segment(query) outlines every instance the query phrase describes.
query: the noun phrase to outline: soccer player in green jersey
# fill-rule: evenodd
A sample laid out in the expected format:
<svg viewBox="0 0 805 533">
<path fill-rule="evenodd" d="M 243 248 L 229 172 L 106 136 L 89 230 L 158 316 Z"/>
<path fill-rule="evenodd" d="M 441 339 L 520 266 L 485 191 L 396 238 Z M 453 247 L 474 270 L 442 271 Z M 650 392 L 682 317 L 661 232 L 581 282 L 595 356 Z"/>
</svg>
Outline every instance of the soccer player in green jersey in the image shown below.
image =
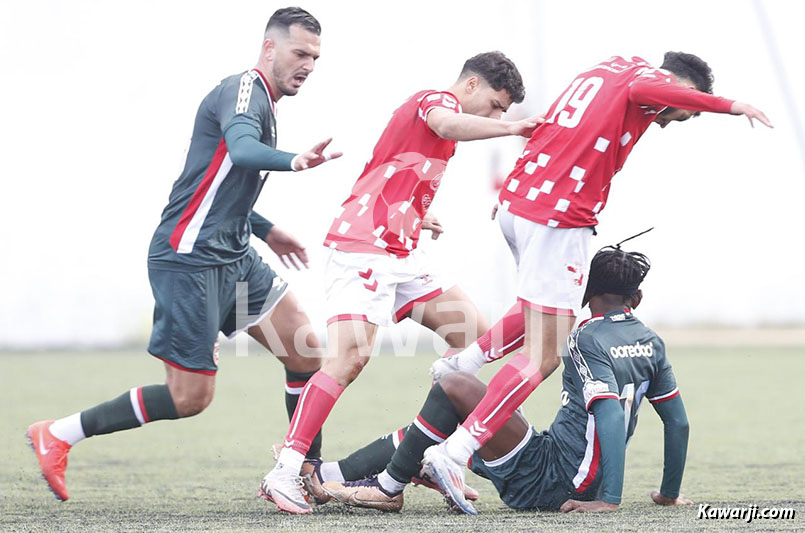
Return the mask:
<svg viewBox="0 0 805 533">
<path fill-rule="evenodd" d="M 58 420 L 46 420 L 30 425 L 27 434 L 49 487 L 59 501 L 69 499 L 64 479 L 69 449 L 87 437 L 135 428 L 149 422 L 193 416 L 206 409 L 213 397 L 218 360 L 217 337 L 220 331 L 231 337 L 244 330 L 280 358 L 286 369 L 286 407 L 292 415 L 304 384 L 320 368 L 320 349 L 306 315 L 286 285 L 249 245 L 250 233 L 265 241 L 282 260 L 298 267 L 297 259 L 307 265 L 305 249 L 292 237 L 252 210 L 269 171 L 299 171 L 314 167 L 342 154 L 323 154 L 329 140 L 316 145 L 309 151 L 296 154 L 277 150 L 275 103 L 283 96 L 294 96 L 312 71 L 320 52 L 320 23 L 304 9 L 294 7 L 277 10 L 269 20 L 256 67 L 225 79 L 204 98 L 197 112 L 192 138 L 183 172 L 176 181 L 150 245 L 148 261 L 149 277 L 155 301 L 154 324 L 148 352 L 165 363 L 166 383 L 133 388 L 117 398 Z M 306 331 L 305 348 L 293 342 L 298 331 Z M 320 455 L 320 432 L 309 456 Z M 314 357 L 304 357 L 306 349 Z"/>
<path fill-rule="evenodd" d="M 638 410 L 644 399 L 650 401 L 665 425 L 665 462 L 661 487 L 650 495 L 656 504 L 681 505 L 693 503 L 679 492 L 686 458 L 689 427 L 684 407 L 662 340 L 631 313 L 643 299 L 639 286 L 651 266 L 643 254 L 608 247 L 599 251 L 592 260 L 584 304 L 589 304 L 593 317 L 579 325 L 568 337 L 563 354 L 563 387 L 559 412 L 549 430 L 538 433 L 518 411 L 489 442 L 471 457 L 469 466 L 475 473 L 492 481 L 504 503 L 513 508 L 572 512 L 617 510 L 621 501 L 626 447 L 636 427 Z M 328 495 L 350 505 L 393 511 L 403 508 L 403 487 L 416 475 L 436 476 L 440 470 L 430 468 L 428 449 L 444 440 L 473 409 L 484 395 L 486 386 L 471 374 L 458 372 L 447 375 L 433 386 L 424 405 L 402 439 L 381 438 L 338 463 L 321 463 L 307 483 L 308 490 L 320 498 Z M 468 514 L 477 514 L 462 492 L 455 493 L 448 490 L 456 483 L 442 483 L 436 477 L 450 503 Z"/>
</svg>

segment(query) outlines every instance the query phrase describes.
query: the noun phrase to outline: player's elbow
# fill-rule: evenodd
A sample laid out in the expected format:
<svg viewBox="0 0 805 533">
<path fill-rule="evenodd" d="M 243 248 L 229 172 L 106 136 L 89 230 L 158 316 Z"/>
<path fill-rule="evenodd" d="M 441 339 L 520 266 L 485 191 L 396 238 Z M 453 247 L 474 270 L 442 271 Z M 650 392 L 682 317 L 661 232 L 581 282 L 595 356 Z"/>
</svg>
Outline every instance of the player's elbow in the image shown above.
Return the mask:
<svg viewBox="0 0 805 533">
<path fill-rule="evenodd" d="M 235 143 L 234 146 L 228 147 L 229 157 L 233 165 L 245 168 L 250 168 L 254 167 L 252 159 L 249 155 L 249 151 L 243 147 L 243 145 L 239 143 Z"/>
</svg>

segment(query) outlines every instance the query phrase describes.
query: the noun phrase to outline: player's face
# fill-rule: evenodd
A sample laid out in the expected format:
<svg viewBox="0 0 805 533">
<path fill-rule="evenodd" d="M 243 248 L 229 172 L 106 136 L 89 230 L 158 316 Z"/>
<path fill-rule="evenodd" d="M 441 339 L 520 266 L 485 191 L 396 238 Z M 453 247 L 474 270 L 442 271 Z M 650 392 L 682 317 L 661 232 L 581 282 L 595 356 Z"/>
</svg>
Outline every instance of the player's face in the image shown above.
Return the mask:
<svg viewBox="0 0 805 533">
<path fill-rule="evenodd" d="M 699 113 L 689 110 L 673 108 L 669 107 L 657 115 L 657 116 L 653 121 L 659 124 L 661 128 L 664 128 L 672 122 L 683 122 L 695 116 Z"/>
<path fill-rule="evenodd" d="M 273 79 L 282 95 L 292 96 L 296 94 L 314 69 L 315 63 L 320 54 L 320 36 L 307 30 L 299 24 L 290 25 L 288 35 L 278 37 L 274 44 L 273 58 L 271 66 Z"/>
<path fill-rule="evenodd" d="M 496 90 L 484 82 L 473 77 L 469 79 L 465 89 L 467 94 L 461 103 L 463 112 L 478 116 L 496 119 L 500 119 L 501 115 L 507 110 L 511 104 L 511 98 L 508 92 L 504 89 Z M 476 80 L 474 85 L 472 80 Z"/>
</svg>

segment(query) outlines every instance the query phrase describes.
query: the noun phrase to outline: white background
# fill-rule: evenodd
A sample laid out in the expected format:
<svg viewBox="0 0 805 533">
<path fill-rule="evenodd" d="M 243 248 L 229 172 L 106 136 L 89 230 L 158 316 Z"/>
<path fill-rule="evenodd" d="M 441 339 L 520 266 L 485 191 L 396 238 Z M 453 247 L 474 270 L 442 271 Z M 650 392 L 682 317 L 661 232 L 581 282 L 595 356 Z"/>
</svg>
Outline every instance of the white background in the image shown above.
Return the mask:
<svg viewBox="0 0 805 533">
<path fill-rule="evenodd" d="M 594 245 L 597 249 L 653 225 L 658 229 L 632 244 L 655 263 L 644 285 L 646 299 L 639 315 L 651 324 L 757 326 L 805 323 L 804 245 L 800 221 L 805 201 L 805 158 L 795 125 L 803 120 L 805 104 L 785 97 L 804 94 L 802 4 L 790 1 L 558 2 L 312 2 L 302 4 L 322 22 L 322 54 L 315 71 L 297 96 L 279 101 L 279 148 L 297 152 L 330 135 L 346 157 L 304 174 L 273 173 L 256 208 L 306 243 L 313 261 L 309 272 L 286 272 L 264 244 L 255 244 L 263 257 L 290 282 L 319 332 L 324 326 L 321 242 L 338 205 L 344 200 L 392 111 L 417 89 L 449 87 L 467 57 L 493 49 L 504 51 L 521 69 L 528 93 L 526 102 L 508 114 L 515 117 L 544 111 L 579 71 L 612 55 L 641 56 L 658 67 L 666 50 L 696 52 L 714 68 L 716 94 L 752 103 L 766 112 L 777 129 L 750 128 L 745 118 L 710 114 L 683 124 L 650 128 L 615 181 Z M 255 65 L 267 17 L 283 4 L 270 2 L 170 1 L 110 2 L 4 1 L 0 7 L 0 74 L 2 181 L 0 213 L 0 346 L 19 348 L 143 343 L 150 332 L 152 301 L 146 267 L 147 245 L 182 164 L 197 105 L 220 79 Z M 460 144 L 431 210 L 448 229 L 441 240 L 422 244 L 492 319 L 513 302 L 514 265 L 497 226 L 487 219 L 495 198 L 493 178 L 507 175 L 522 147 L 516 138 Z M 758 5 L 768 18 L 771 41 L 763 35 Z M 775 69 L 774 48 L 782 70 Z"/>
</svg>

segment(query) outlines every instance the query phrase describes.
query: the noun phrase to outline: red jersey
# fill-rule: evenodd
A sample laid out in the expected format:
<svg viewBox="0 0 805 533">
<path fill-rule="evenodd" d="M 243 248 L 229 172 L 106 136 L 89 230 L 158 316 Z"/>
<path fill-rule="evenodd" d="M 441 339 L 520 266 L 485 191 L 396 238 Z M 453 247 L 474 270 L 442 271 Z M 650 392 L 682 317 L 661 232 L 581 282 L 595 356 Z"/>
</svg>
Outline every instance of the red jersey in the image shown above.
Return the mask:
<svg viewBox="0 0 805 533">
<path fill-rule="evenodd" d="M 500 193 L 500 204 L 514 214 L 544 225 L 563 228 L 593 226 L 597 224 L 597 214 L 605 207 L 612 178 L 622 167 L 635 144 L 659 113 L 669 106 L 697 111 L 729 113 L 733 101 L 678 85 L 672 74 L 654 68 L 637 56 L 628 61 L 620 57 L 614 57 L 581 73 L 549 109 L 545 122 L 535 130 Z"/>
<path fill-rule="evenodd" d="M 436 106 L 457 113 L 462 111 L 457 99 L 451 92 L 419 91 L 396 110 L 376 145 L 372 157 L 355 183 L 349 197 L 342 203 L 340 212 L 331 225 L 324 244 L 329 247 L 348 252 L 387 254 L 399 257 L 406 257 L 417 245 L 422 221 L 438 189 L 448 160 L 455 153 L 456 141 L 442 139 L 431 130 L 426 121 L 427 115 Z"/>
</svg>

